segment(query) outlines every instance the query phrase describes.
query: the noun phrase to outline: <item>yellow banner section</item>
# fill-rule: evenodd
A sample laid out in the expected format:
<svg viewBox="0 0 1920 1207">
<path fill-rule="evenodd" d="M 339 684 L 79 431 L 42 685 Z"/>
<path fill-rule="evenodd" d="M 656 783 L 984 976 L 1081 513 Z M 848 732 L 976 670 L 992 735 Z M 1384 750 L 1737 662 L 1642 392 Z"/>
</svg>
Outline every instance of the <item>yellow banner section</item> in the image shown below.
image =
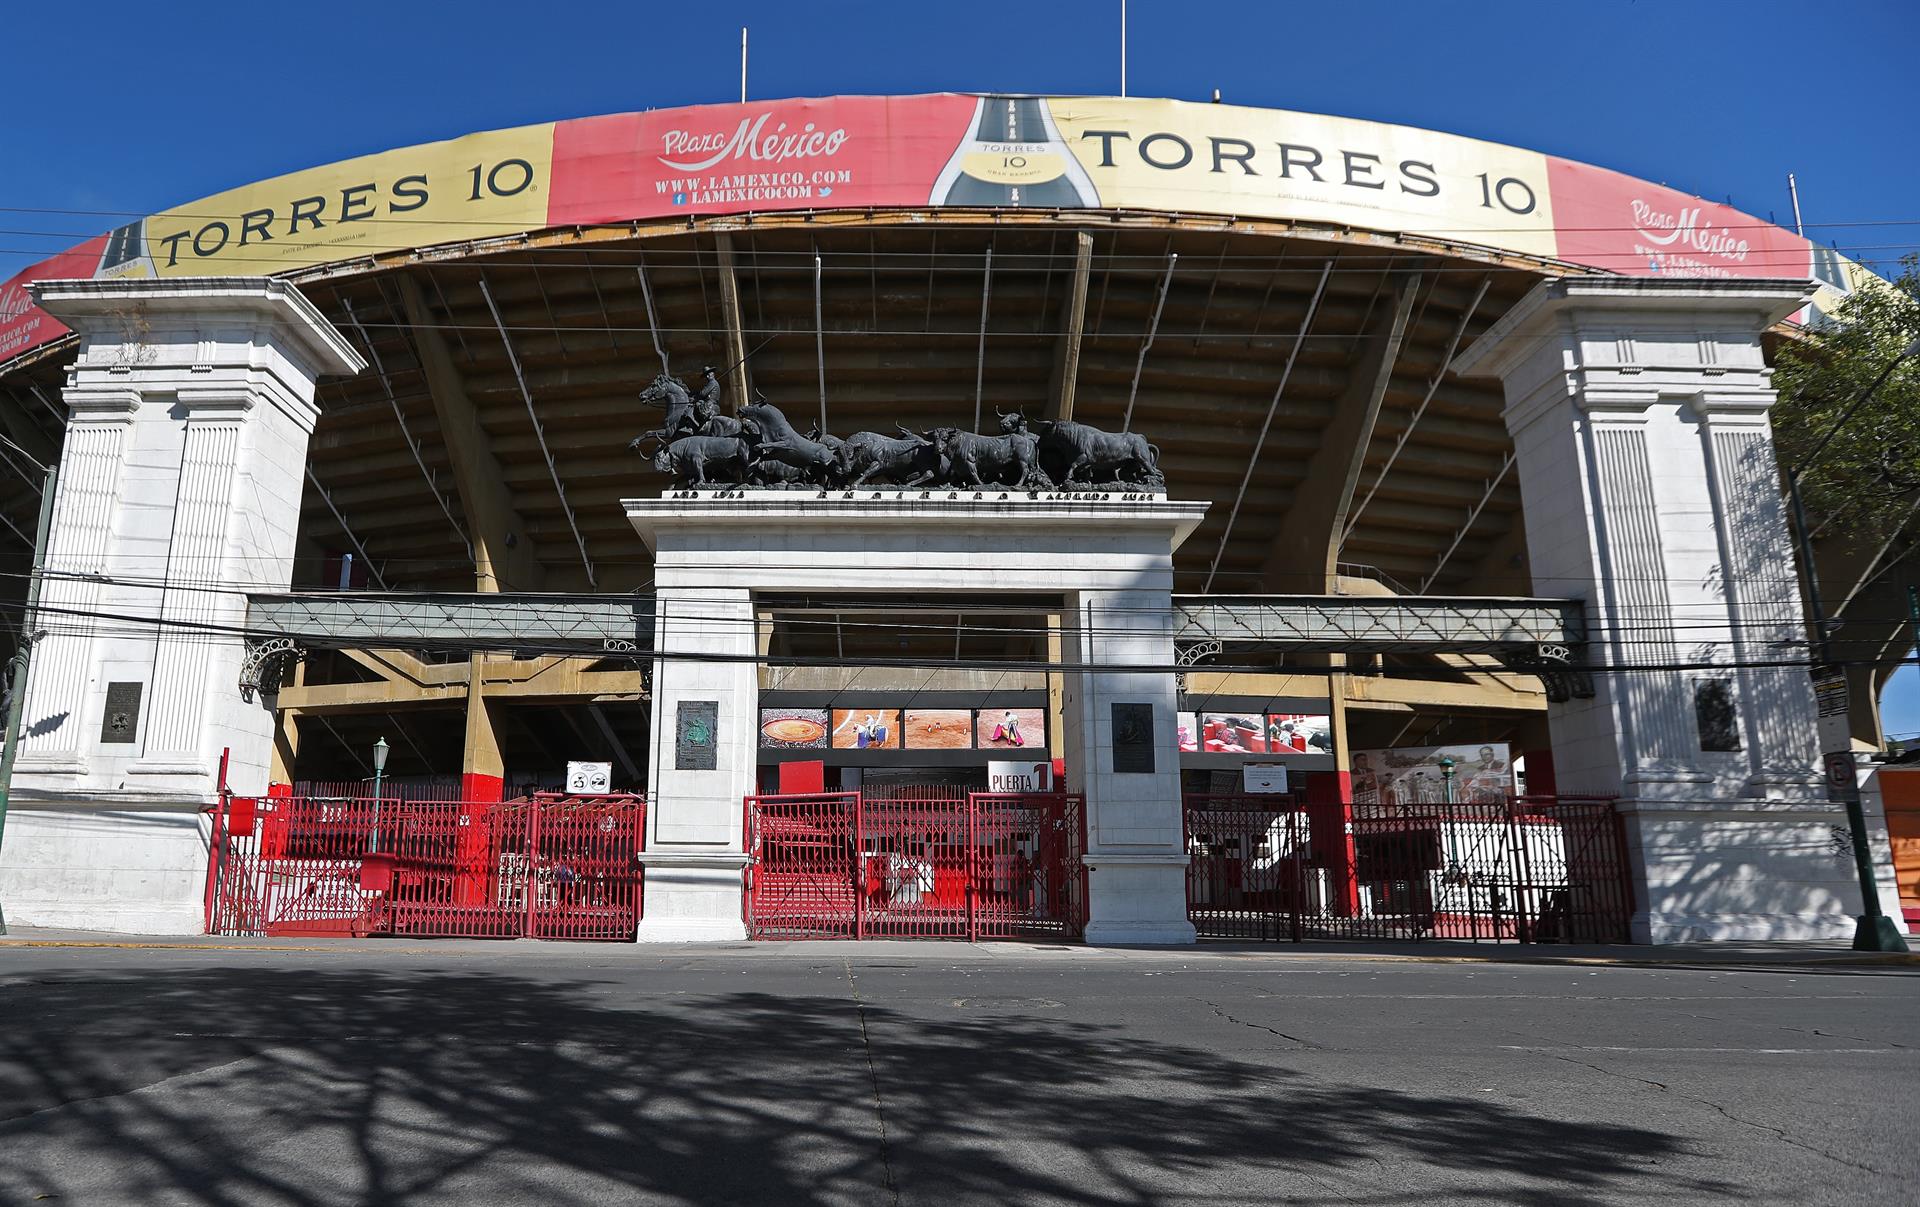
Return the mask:
<svg viewBox="0 0 1920 1207">
<path fill-rule="evenodd" d="M 1452 135 L 1366 121 L 1234 106 L 1143 99 L 1051 99 L 1048 106 L 1063 139 L 1094 180 L 1102 206 L 1287 219 L 1417 234 L 1544 256 L 1557 255 L 1545 155 Z"/>
<path fill-rule="evenodd" d="M 100 276 L 266 275 L 389 250 L 512 233 L 545 226 L 550 185 L 553 124 L 543 123 L 369 155 L 252 184 L 159 213 L 111 235 Z"/>
</svg>

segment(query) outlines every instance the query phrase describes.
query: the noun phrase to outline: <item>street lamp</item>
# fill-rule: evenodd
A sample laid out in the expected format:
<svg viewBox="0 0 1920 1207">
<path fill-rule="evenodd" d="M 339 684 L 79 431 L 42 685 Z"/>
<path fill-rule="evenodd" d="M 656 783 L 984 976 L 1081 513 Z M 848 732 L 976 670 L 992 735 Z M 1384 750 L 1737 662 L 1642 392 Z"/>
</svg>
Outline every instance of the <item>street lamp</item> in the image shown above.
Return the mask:
<svg viewBox="0 0 1920 1207">
<path fill-rule="evenodd" d="M 373 748 L 374 785 L 373 834 L 371 851 L 377 853 L 379 837 L 379 828 L 381 805 L 381 792 L 385 767 L 390 747 L 382 735 L 376 742 Z"/>
<path fill-rule="evenodd" d="M 1856 951 L 1903 952 L 1909 949 L 1892 922 L 1880 907 L 1878 882 L 1867 837 L 1864 811 L 1852 764 L 1850 720 L 1843 710 L 1839 715 L 1843 735 L 1821 743 L 1829 766 L 1844 758 L 1845 776 L 1830 772 L 1829 781 L 1845 807 L 1857 877 L 1863 900 L 1863 912 L 1857 919 L 1852 946 Z M 1856 411 L 1868 401 L 1906 359 L 1920 354 L 1920 336 L 1916 336 L 1843 411 L 1805 460 L 1786 474 L 1792 521 L 1804 573 L 1811 616 L 1816 679 L 1831 673 L 1831 636 L 1819 588 L 1808 524 L 1800 487 L 1801 480 Z M 1827 745 L 1839 745 L 1837 750 L 1824 750 Z"/>
<path fill-rule="evenodd" d="M 1451 756 L 1443 754 L 1437 761 L 1443 781 L 1443 795 L 1444 805 L 1442 826 L 1445 837 L 1449 865 L 1447 875 L 1451 876 L 1459 871 L 1459 863 L 1455 830 L 1455 818 L 1450 807 L 1454 802 L 1454 778 L 1456 762 Z"/>
</svg>

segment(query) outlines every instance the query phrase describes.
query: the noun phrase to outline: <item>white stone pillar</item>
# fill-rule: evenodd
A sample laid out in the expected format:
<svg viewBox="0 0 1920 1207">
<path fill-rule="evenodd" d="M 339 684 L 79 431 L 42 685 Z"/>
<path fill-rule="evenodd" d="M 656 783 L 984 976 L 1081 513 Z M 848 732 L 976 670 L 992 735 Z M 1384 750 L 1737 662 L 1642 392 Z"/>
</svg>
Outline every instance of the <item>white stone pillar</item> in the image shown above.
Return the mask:
<svg viewBox="0 0 1920 1207">
<path fill-rule="evenodd" d="M 318 376 L 358 372 L 364 364 L 327 320 L 290 285 L 257 277 L 44 282 L 31 286 L 36 302 L 81 335 L 64 397 L 71 412 L 57 482 L 39 609 L 30 624 L 47 635 L 35 649 L 26 691 L 6 847 L 0 854 L 0 889 L 16 922 L 171 933 L 195 931 L 200 926 L 206 845 L 192 814 L 213 798 L 220 754 L 230 751 L 229 781 L 242 792 L 265 789 L 275 720 L 266 701 L 243 702 L 239 689 L 247 592 L 288 589 Z"/>
<path fill-rule="evenodd" d="M 1185 851 L 1176 723 L 1178 706 L 1176 677 L 1167 671 L 1175 659 L 1170 560 L 1145 572 L 1138 589 L 1071 591 L 1063 618 L 1062 639 L 1069 663 L 1090 669 L 1067 673 L 1063 712 L 1065 763 L 1081 778 L 1071 786 L 1084 794 L 1087 812 L 1089 913 L 1085 939 L 1092 944 L 1189 944 L 1197 939 L 1187 914 Z M 1150 670 L 1103 669 L 1133 664 Z"/>
<path fill-rule="evenodd" d="M 876 609 L 896 603 L 920 610 L 948 595 L 1007 593 L 1037 596 L 1036 609 L 1063 610 L 1062 650 L 1071 668 L 1068 680 L 1064 742 L 1070 788 L 1086 794 L 1092 914 L 1086 937 L 1095 943 L 1178 943 L 1195 939 L 1185 913 L 1183 835 L 1174 722 L 1172 554 L 1201 521 L 1206 506 L 1157 496 L 879 488 L 856 491 L 669 491 L 660 498 L 624 500 L 627 515 L 655 555 L 656 644 L 651 767 L 652 771 L 642 940 L 728 939 L 742 937 L 743 797 L 753 791 L 758 747 L 758 676 L 754 600 L 787 593 L 869 599 Z M 679 765 L 679 739 L 687 704 L 712 703 L 717 726 L 712 770 Z M 1114 704 L 1144 706 L 1151 772 L 1115 767 Z"/>
<path fill-rule="evenodd" d="M 742 873 L 744 866 L 743 801 L 755 786 L 758 723 L 757 645 L 751 592 L 744 588 L 701 583 L 700 572 L 680 567 L 674 535 L 663 535 L 656 556 L 655 651 L 649 777 L 650 797 L 645 848 L 645 909 L 637 934 L 641 941 L 743 940 Z"/>
<path fill-rule="evenodd" d="M 1805 303 L 1809 288 L 1801 281 L 1585 277 L 1545 281 L 1456 360 L 1456 372 L 1502 378 L 1521 489 L 1535 592 L 1584 601 L 1590 630 L 1589 662 L 1606 670 L 1593 676 L 1594 696 L 1550 706 L 1554 769 L 1560 792 L 1616 795 L 1625 821 L 1636 892 L 1635 934 L 1642 942 L 1850 936 L 1859 902 L 1849 859 L 1833 850 L 1832 829 L 1845 819 L 1823 790 L 1811 683 L 1804 668 L 1751 665 L 1806 656 L 1798 590 L 1767 413 L 1774 399 L 1760 334 Z"/>
</svg>

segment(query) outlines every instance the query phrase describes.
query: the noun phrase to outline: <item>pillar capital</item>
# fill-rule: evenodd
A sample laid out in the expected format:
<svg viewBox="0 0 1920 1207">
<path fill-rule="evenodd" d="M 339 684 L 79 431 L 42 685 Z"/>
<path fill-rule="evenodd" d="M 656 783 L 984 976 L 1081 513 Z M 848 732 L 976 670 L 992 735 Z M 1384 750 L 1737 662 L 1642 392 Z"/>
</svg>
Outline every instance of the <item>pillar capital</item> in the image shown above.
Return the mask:
<svg viewBox="0 0 1920 1207">
<path fill-rule="evenodd" d="M 173 396 L 195 408 L 231 406 L 234 398 L 271 401 L 309 431 L 315 422 L 314 383 L 321 376 L 358 374 L 366 363 L 326 318 L 290 283 L 269 278 L 212 277 L 129 280 L 44 280 L 28 285 L 36 303 L 75 331 L 81 339 L 79 355 L 69 370 L 68 395 Z"/>
<path fill-rule="evenodd" d="M 1583 410 L 1620 415 L 1666 402 L 1686 403 L 1704 414 L 1767 410 L 1774 398 L 1760 340 L 1761 333 L 1801 309 L 1812 296 L 1812 282 L 1796 279 L 1715 279 L 1585 276 L 1547 279 L 1534 288 L 1456 358 L 1454 371 L 1464 376 L 1499 377 L 1506 383 L 1508 406 L 1504 416 L 1510 431 L 1518 432 L 1568 400 Z"/>
</svg>

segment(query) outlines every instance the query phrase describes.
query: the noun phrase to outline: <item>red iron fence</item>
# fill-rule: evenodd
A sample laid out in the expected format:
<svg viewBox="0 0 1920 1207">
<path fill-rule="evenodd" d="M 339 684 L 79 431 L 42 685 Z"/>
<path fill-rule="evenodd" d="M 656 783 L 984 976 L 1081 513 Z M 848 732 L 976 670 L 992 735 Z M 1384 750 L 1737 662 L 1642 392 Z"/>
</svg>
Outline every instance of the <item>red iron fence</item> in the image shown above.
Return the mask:
<svg viewBox="0 0 1920 1207">
<path fill-rule="evenodd" d="M 942 938 L 966 940 L 1073 936 L 1082 932 L 1086 916 L 1084 803 L 1079 796 L 1060 794 L 996 794 L 894 789 L 883 797 L 852 792 L 747 797 L 747 926 L 753 938 Z"/>
<path fill-rule="evenodd" d="M 1364 804 L 1332 809 L 1289 796 L 1188 797 L 1186 803 L 1189 917 L 1202 937 L 1264 940 L 1445 938 L 1500 942 L 1627 942 L 1633 904 L 1620 819 L 1607 798 L 1519 797 L 1496 801 Z"/>
<path fill-rule="evenodd" d="M 226 799 L 214 815 L 208 891 L 208 933 L 283 935 L 318 934 L 633 940 L 642 905 L 639 853 L 644 829 L 644 799 L 634 796 L 572 796 L 545 793 L 504 803 L 294 796 Z"/>
</svg>

